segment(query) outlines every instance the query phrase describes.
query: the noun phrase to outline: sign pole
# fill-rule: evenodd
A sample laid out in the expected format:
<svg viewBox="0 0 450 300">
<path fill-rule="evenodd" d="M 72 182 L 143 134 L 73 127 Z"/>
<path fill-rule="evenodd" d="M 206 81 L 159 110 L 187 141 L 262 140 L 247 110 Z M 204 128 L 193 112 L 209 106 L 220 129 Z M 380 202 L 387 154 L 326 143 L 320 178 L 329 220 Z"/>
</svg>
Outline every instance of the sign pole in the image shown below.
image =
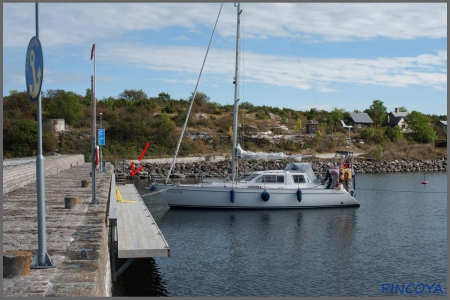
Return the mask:
<svg viewBox="0 0 450 300">
<path fill-rule="evenodd" d="M 98 142 L 100 149 L 100 172 L 104 172 L 103 168 L 102 151 L 102 143 Z M 102 129 L 102 116 L 103 114 L 101 113 L 99 114 L 100 118 L 100 129 Z"/>
<path fill-rule="evenodd" d="M 44 158 L 42 154 L 42 107 L 41 94 L 39 90 L 37 106 L 37 143 L 38 141 L 37 150 L 36 167 L 37 189 L 37 199 L 38 221 L 38 251 L 31 261 L 30 268 L 49 268 L 56 267 L 48 255 L 46 245 L 46 224 L 45 201 L 45 185 Z M 36 37 L 39 38 L 39 22 L 38 3 L 36 3 Z"/>
<path fill-rule="evenodd" d="M 94 91 L 92 94 L 92 182 L 93 180 L 92 189 L 92 200 L 91 204 L 99 204 L 97 197 L 96 184 L 96 101 Z M 95 77 L 91 76 L 91 86 L 93 90 L 94 84 L 94 78 Z"/>
</svg>

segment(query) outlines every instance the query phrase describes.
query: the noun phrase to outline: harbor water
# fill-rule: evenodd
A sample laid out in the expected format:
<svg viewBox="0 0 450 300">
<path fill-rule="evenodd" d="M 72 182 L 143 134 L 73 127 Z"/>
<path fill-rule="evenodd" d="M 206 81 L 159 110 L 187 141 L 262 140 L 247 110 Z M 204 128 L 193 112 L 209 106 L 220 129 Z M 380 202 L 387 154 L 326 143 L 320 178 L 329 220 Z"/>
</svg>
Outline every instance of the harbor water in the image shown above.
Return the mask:
<svg viewBox="0 0 450 300">
<path fill-rule="evenodd" d="M 119 277 L 113 291 L 113 296 L 351 296 L 447 296 L 447 172 L 431 172 L 426 174 L 427 185 L 422 185 L 424 174 L 416 173 L 356 175 L 357 200 L 362 204 L 359 208 L 305 209 L 283 210 L 220 210 L 170 209 L 158 194 L 143 198 L 171 248 L 171 258 L 138 259 Z M 141 194 L 147 194 L 148 180 L 128 181 L 134 183 Z"/>
</svg>

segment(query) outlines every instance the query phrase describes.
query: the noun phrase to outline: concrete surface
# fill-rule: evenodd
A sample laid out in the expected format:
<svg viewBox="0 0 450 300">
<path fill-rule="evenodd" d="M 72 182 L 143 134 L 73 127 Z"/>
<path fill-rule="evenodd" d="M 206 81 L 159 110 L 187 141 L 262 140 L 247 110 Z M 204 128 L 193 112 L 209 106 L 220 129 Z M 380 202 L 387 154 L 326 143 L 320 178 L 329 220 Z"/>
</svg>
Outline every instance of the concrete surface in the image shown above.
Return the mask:
<svg viewBox="0 0 450 300">
<path fill-rule="evenodd" d="M 10 278 L 3 278 L 3 297 L 26 296 L 62 296 L 73 297 L 96 296 L 111 296 L 111 287 L 108 242 L 108 231 L 106 213 L 111 176 L 111 172 L 98 173 L 98 197 L 100 204 L 92 206 L 92 187 L 82 188 L 81 180 L 90 180 L 91 163 L 82 163 L 68 168 L 52 175 L 47 175 L 45 179 L 47 251 L 53 262 L 57 264 L 56 268 L 38 269 L 31 269 L 29 275 Z M 14 250 L 30 251 L 34 257 L 38 248 L 37 221 L 37 199 L 36 184 L 29 184 L 23 187 L 3 195 L 3 251 Z M 71 209 L 64 209 L 64 197 L 79 197 L 78 205 Z M 84 249 L 87 253 L 87 257 L 83 258 L 81 253 Z"/>
<path fill-rule="evenodd" d="M 3 195 L 9 192 L 16 190 L 36 181 L 36 158 L 26 158 L 24 159 L 15 159 L 4 161 L 3 170 Z M 56 156 L 44 157 L 44 164 L 45 168 L 44 172 L 46 176 L 57 173 L 76 165 L 84 164 L 84 155 L 65 155 L 63 156 Z"/>
</svg>

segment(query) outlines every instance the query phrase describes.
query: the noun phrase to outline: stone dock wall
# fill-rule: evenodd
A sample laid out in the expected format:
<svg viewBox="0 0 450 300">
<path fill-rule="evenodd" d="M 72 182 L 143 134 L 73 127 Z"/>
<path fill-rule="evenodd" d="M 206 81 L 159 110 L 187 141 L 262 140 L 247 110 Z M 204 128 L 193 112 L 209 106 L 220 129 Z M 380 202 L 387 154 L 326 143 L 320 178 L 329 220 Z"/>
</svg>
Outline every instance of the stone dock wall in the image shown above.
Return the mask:
<svg viewBox="0 0 450 300">
<path fill-rule="evenodd" d="M 3 195 L 9 192 L 16 190 L 36 181 L 36 160 L 32 162 L 14 166 L 3 166 Z M 73 155 L 49 157 L 44 157 L 44 168 L 45 176 L 52 175 L 76 165 L 83 164 L 84 162 L 84 156 L 80 154 L 81 155 Z"/>
<path fill-rule="evenodd" d="M 400 172 L 447 171 L 447 157 L 442 158 L 425 161 L 413 160 L 392 160 L 394 161 L 383 160 L 379 161 L 366 159 L 356 160 L 354 164 L 354 169 L 357 174 L 391 172 Z M 231 174 L 231 160 L 222 160 L 224 161 L 208 162 L 204 161 L 175 163 L 172 173 L 174 178 L 187 177 L 222 177 Z M 157 178 L 166 176 L 170 168 L 170 163 L 146 163 L 140 164 L 135 162 L 135 170 L 144 165 L 143 169 L 134 177 L 145 178 L 149 176 Z M 289 162 L 263 161 L 251 171 L 272 170 L 283 170 Z M 316 175 L 320 174 L 324 175 L 331 160 L 316 160 L 311 163 Z M 255 161 L 245 161 L 239 163 L 239 174 L 247 171 L 254 165 Z M 130 170 L 131 161 L 126 161 L 125 166 L 127 177 L 131 179 Z M 116 166 L 117 171 L 121 172 L 122 166 Z"/>
<path fill-rule="evenodd" d="M 110 186 L 112 177 L 112 167 L 108 172 L 97 173 L 97 197 L 99 204 L 92 205 L 92 187 L 82 187 L 81 180 L 93 180 L 90 176 L 92 165 L 79 160 L 80 157 L 71 159 L 60 157 L 59 161 L 47 164 L 50 160 L 46 160 L 46 174 L 45 182 L 46 216 L 46 240 L 47 252 L 56 267 L 43 269 L 30 269 L 30 275 L 3 278 L 3 297 L 25 296 L 38 297 L 98 297 L 111 296 L 111 281 L 110 262 L 108 242 L 108 225 L 107 212 Z M 3 195 L 3 251 L 21 250 L 31 252 L 34 258 L 38 248 L 37 219 L 37 195 L 36 184 L 29 184 L 24 187 L 16 189 Z M 78 203 L 70 209 L 65 208 L 64 197 L 78 197 Z M 22 168 L 25 166 L 14 166 L 7 169 Z M 20 176 L 15 176 L 16 180 L 20 180 Z M 82 255 L 85 250 L 86 256 Z"/>
</svg>

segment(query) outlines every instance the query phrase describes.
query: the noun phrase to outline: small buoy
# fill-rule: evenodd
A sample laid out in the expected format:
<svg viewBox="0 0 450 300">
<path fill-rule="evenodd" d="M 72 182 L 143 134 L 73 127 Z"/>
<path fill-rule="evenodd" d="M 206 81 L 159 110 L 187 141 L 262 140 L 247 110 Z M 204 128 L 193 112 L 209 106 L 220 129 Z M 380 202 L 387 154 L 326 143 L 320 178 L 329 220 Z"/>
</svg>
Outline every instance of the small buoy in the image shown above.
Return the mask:
<svg viewBox="0 0 450 300">
<path fill-rule="evenodd" d="M 298 202 L 301 202 L 302 198 L 302 193 L 300 189 L 298 188 L 297 192 L 296 193 Z"/>
<path fill-rule="evenodd" d="M 428 181 L 425 180 L 425 175 L 426 171 L 424 169 L 424 181 L 423 179 L 422 184 L 428 184 Z"/>
<path fill-rule="evenodd" d="M 233 188 L 230 192 L 230 202 L 233 203 L 235 202 L 235 192 Z"/>
<path fill-rule="evenodd" d="M 262 200 L 267 202 L 270 198 L 270 196 L 269 192 L 268 192 L 265 190 L 264 190 L 261 195 L 261 198 Z"/>
</svg>

